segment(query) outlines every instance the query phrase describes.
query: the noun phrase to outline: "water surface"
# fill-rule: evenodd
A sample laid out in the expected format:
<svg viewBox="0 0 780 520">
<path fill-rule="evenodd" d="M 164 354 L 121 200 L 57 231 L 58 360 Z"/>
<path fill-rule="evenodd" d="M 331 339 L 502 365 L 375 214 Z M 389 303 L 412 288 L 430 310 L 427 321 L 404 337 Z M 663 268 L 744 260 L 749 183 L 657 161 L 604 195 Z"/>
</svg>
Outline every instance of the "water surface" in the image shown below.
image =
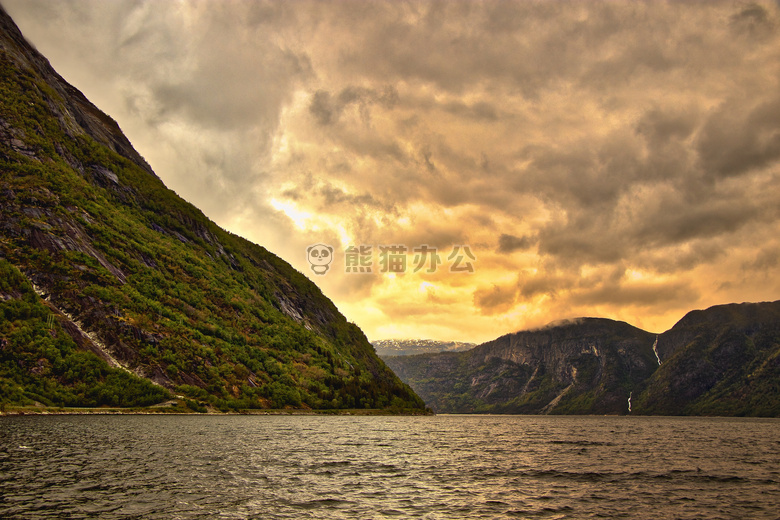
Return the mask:
<svg viewBox="0 0 780 520">
<path fill-rule="evenodd" d="M 467 416 L 404 417 L 304 416 L 42 416 L 0 417 L 0 518 L 133 518 L 166 519 L 215 518 L 258 519 L 305 518 L 337 519 L 408 518 L 442 519 L 507 518 L 575 518 L 780 519 L 780 419 L 609 417 Z"/>
</svg>

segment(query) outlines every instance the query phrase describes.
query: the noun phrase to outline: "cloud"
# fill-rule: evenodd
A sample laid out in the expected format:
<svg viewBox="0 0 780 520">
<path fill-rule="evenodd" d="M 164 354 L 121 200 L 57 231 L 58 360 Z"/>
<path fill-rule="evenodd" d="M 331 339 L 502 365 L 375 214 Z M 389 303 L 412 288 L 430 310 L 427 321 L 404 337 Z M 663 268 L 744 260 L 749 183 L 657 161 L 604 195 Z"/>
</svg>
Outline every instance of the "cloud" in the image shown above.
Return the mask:
<svg viewBox="0 0 780 520">
<path fill-rule="evenodd" d="M 651 152 L 657 152 L 665 149 L 674 144 L 681 145 L 690 137 L 699 124 L 701 118 L 698 103 L 694 102 L 690 105 L 682 107 L 678 106 L 655 106 L 646 111 L 640 118 L 636 126 L 636 132 L 646 139 Z"/>
<path fill-rule="evenodd" d="M 337 119 L 338 115 L 331 99 L 331 96 L 329 92 L 322 90 L 318 90 L 313 97 L 309 109 L 312 114 L 320 125 L 329 125 Z"/>
<path fill-rule="evenodd" d="M 398 94 L 394 87 L 390 86 L 384 87 L 381 92 L 371 89 L 349 86 L 343 89 L 336 97 L 326 90 L 318 90 L 313 96 L 308 109 L 319 125 L 326 126 L 337 123 L 342 112 L 351 105 L 358 105 L 362 120 L 366 125 L 370 124 L 370 106 L 376 104 L 391 110 L 398 100 Z"/>
<path fill-rule="evenodd" d="M 744 270 L 750 272 L 756 270 L 761 270 L 767 273 L 773 272 L 780 264 L 780 245 L 776 244 L 770 244 L 760 249 L 755 257 L 746 262 L 743 266 Z"/>
<path fill-rule="evenodd" d="M 732 15 L 729 20 L 731 29 L 737 34 L 747 36 L 753 38 L 763 38 L 768 36 L 776 30 L 776 24 L 771 18 L 769 11 L 759 4 L 753 4 L 745 5 L 740 11 Z"/>
<path fill-rule="evenodd" d="M 550 269 L 536 275 L 522 277 L 520 284 L 520 295 L 528 300 L 538 295 L 543 295 L 552 297 L 556 297 L 560 291 L 569 289 L 576 285 L 577 281 L 576 277 L 558 272 L 554 269 Z"/>
<path fill-rule="evenodd" d="M 769 99 L 762 99 L 757 104 L 755 98 L 749 101 L 732 99 L 725 102 L 713 113 L 704 126 L 698 141 L 698 152 L 702 162 L 702 166 L 709 175 L 721 177 L 742 175 L 777 162 L 780 157 L 780 96 Z"/>
<path fill-rule="evenodd" d="M 460 340 L 490 339 L 500 327 L 510 330 L 576 316 L 600 314 L 663 330 L 690 306 L 756 299 L 776 299 L 780 283 L 770 276 L 780 223 L 780 10 L 775 2 L 642 2 L 432 1 L 168 2 L 3 0 L 11 15 L 60 72 L 115 118 L 164 181 L 222 225 L 272 249 L 305 273 L 304 247 L 317 242 L 331 243 L 342 254 L 347 245 L 427 244 L 445 255 L 455 244 L 469 244 L 478 258 L 474 275 L 409 274 L 392 282 L 379 276 L 322 276 L 315 280 L 374 339 L 391 332 L 461 335 Z M 418 291 L 423 280 L 437 288 Z"/>
<path fill-rule="evenodd" d="M 516 286 L 502 286 L 494 285 L 491 287 L 485 287 L 477 289 L 474 293 L 474 304 L 480 311 L 483 315 L 490 315 L 499 314 L 508 310 L 513 306 L 516 300 L 517 290 Z"/>
<path fill-rule="evenodd" d="M 679 304 L 683 302 L 695 302 L 698 296 L 695 290 L 689 284 L 676 281 L 664 284 L 650 283 L 606 283 L 580 291 L 576 291 L 572 298 L 573 303 L 584 306 L 601 305 L 631 305 L 650 306 L 672 302 Z"/>
<path fill-rule="evenodd" d="M 534 245 L 535 241 L 534 239 L 526 236 L 518 237 L 504 233 L 499 236 L 499 243 L 498 252 L 503 253 L 510 253 L 519 250 L 524 250 L 528 249 Z"/>
</svg>

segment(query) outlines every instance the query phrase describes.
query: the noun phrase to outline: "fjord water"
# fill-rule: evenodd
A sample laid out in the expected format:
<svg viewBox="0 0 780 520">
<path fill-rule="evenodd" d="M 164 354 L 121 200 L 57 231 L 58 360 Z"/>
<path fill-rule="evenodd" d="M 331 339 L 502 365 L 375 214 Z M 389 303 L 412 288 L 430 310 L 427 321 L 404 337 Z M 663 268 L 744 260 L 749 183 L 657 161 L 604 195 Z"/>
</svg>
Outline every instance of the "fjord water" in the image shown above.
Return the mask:
<svg viewBox="0 0 780 520">
<path fill-rule="evenodd" d="M 406 417 L 344 416 L 106 416 L 26 416 L 0 417 L 0 518 L 139 518 L 162 519 L 217 518 L 319 518 L 323 519 L 422 518 L 428 519 L 519 518 L 779 518 L 780 509 L 780 419 L 612 417 L 463 416 Z"/>
</svg>

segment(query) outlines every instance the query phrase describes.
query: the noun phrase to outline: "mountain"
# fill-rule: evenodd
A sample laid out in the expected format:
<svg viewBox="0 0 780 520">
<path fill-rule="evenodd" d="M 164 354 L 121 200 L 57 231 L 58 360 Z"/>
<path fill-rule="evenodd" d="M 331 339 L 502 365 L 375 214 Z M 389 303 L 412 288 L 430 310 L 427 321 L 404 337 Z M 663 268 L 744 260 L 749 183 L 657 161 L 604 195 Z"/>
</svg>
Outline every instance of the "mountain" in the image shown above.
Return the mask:
<svg viewBox="0 0 780 520">
<path fill-rule="evenodd" d="M 655 335 L 624 323 L 605 319 L 587 318 L 552 324 L 541 329 L 509 334 L 465 352 L 430 354 L 386 358 L 388 365 L 421 396 L 434 411 L 443 413 L 606 414 L 721 415 L 780 416 L 780 304 L 773 302 L 722 305 L 689 313 L 667 332 Z"/>
<path fill-rule="evenodd" d="M 400 340 L 393 339 L 389 340 L 379 340 L 371 342 L 377 353 L 382 359 L 392 356 L 402 356 L 426 353 L 432 353 L 445 351 L 454 352 L 468 350 L 476 346 L 476 344 L 453 341 L 441 341 L 425 339 L 421 340 L 410 340 L 412 339 Z"/>
<path fill-rule="evenodd" d="M 423 410 L 423 401 L 385 366 L 359 328 L 349 322 L 308 278 L 262 247 L 223 230 L 165 186 L 122 133 L 118 125 L 55 72 L 45 58 L 29 45 L 8 15 L 0 8 L 0 347 L 0 405 L 42 404 L 52 406 L 145 406 L 179 395 L 192 409 L 303 408 L 383 408 Z"/>
<path fill-rule="evenodd" d="M 573 412 L 586 407 L 594 413 L 617 413 L 625 407 L 630 389 L 651 375 L 657 365 L 652 349 L 653 335 L 624 323 L 595 318 L 586 318 L 549 326 L 541 329 L 509 334 L 465 352 L 432 354 L 387 358 L 387 363 L 401 378 L 409 383 L 434 411 L 447 412 L 536 413 L 552 411 L 564 413 Z"/>
<path fill-rule="evenodd" d="M 723 305 L 690 312 L 669 330 L 658 337 L 657 349 L 663 362 L 648 380 L 635 401 L 635 408 L 649 414 L 717 415 L 732 416 L 780 416 L 780 301 L 772 302 Z"/>
</svg>

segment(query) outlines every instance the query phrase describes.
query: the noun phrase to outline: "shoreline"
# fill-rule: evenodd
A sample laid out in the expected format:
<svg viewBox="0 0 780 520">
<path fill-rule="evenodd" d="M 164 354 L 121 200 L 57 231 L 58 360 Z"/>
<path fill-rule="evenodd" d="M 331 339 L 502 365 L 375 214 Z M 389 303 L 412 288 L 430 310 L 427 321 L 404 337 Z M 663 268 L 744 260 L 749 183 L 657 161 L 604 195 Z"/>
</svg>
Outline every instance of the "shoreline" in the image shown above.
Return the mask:
<svg viewBox="0 0 780 520">
<path fill-rule="evenodd" d="M 83 408 L 22 406 L 20 407 L 8 407 L 0 412 L 0 417 L 56 415 L 180 415 L 203 416 L 254 415 L 327 415 L 354 416 L 433 416 L 432 412 L 424 410 L 399 410 L 373 409 L 332 409 L 324 410 L 302 409 L 252 409 L 223 412 L 212 408 L 206 412 L 198 412 L 179 406 L 167 408 L 163 407 L 125 408 Z"/>
</svg>

